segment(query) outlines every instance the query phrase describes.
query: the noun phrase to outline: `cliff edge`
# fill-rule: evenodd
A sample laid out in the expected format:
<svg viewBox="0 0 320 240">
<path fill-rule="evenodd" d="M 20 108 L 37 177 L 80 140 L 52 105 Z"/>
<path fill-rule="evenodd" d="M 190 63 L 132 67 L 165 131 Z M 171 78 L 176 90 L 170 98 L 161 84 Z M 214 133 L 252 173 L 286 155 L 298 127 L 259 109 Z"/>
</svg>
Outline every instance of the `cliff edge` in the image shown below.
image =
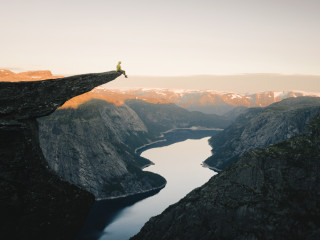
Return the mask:
<svg viewBox="0 0 320 240">
<path fill-rule="evenodd" d="M 109 72 L 79 75 L 65 78 L 26 82 L 0 82 L 0 197 L 0 210 L 1 214 L 0 221 L 0 239 L 73 239 L 82 226 L 94 200 L 94 196 L 88 192 L 63 180 L 49 168 L 39 145 L 39 138 L 37 117 L 49 115 L 65 102 L 71 98 L 89 91 L 98 86 L 113 80 L 122 74 L 113 71 Z"/>
</svg>

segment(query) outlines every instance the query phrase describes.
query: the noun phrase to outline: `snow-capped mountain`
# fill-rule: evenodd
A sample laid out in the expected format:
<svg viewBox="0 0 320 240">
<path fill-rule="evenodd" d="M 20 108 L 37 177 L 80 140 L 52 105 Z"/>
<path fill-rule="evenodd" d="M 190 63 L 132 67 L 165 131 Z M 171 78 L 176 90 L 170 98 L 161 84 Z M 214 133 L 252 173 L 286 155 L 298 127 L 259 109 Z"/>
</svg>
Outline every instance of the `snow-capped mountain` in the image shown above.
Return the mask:
<svg viewBox="0 0 320 240">
<path fill-rule="evenodd" d="M 174 103 L 190 110 L 196 110 L 208 113 L 212 113 L 223 114 L 231 110 L 236 107 L 264 107 L 290 97 L 307 96 L 320 97 L 320 93 L 313 93 L 298 91 L 290 91 L 276 92 L 270 91 L 251 94 L 242 94 L 231 92 L 219 92 L 212 90 L 182 90 L 160 89 L 129 89 L 125 90 L 111 89 L 101 87 L 93 90 L 92 94 L 98 95 L 116 104 L 123 104 L 126 99 L 138 99 L 153 103 Z"/>
<path fill-rule="evenodd" d="M 97 88 L 90 92 L 69 100 L 62 108 L 75 108 L 79 105 L 94 98 L 101 99 L 121 106 L 127 99 L 139 99 L 148 102 L 157 104 L 174 103 L 189 110 L 194 110 L 206 113 L 214 113 L 222 115 L 236 108 L 237 109 L 252 107 L 264 107 L 287 98 L 292 97 L 307 96 L 320 97 L 320 93 L 297 91 L 283 91 L 281 92 L 269 91 L 257 93 L 243 94 L 232 92 L 222 92 L 211 90 L 197 90 L 175 89 L 152 89 L 148 88 L 130 89 L 108 89 L 108 84 Z M 34 71 L 18 73 L 14 73 L 8 70 L 0 70 L 0 81 L 31 81 L 58 78 L 62 76 L 55 76 L 49 71 Z"/>
</svg>

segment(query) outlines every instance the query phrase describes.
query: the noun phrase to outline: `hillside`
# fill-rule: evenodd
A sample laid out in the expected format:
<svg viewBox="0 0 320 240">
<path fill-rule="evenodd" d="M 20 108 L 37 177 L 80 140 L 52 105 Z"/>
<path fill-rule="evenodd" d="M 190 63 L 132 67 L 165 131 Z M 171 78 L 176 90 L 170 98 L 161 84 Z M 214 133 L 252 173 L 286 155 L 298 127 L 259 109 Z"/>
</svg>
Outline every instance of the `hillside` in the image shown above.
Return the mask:
<svg viewBox="0 0 320 240">
<path fill-rule="evenodd" d="M 117 107 L 113 104 L 100 100 L 92 100 L 74 109 L 62 109 L 47 117 L 39 119 L 40 139 L 40 145 L 48 162 L 50 167 L 62 177 L 70 182 L 82 187 L 94 194 L 98 199 L 116 197 L 149 191 L 155 188 L 163 187 L 166 182 L 164 178 L 150 172 L 144 172 L 140 169 L 151 162 L 139 156 L 134 153 L 134 146 L 138 146 L 144 144 L 148 139 L 147 129 L 135 112 L 128 107 L 124 105 Z"/>
<path fill-rule="evenodd" d="M 162 186 L 166 183 L 163 178 L 155 174 L 142 171 L 142 167 L 152 163 L 137 155 L 134 149 L 158 139 L 160 133 L 171 129 L 197 126 L 221 128 L 226 126 L 230 123 L 222 117 L 214 115 L 207 115 L 200 113 L 190 112 L 173 104 L 156 104 L 148 103 L 138 100 L 131 100 L 119 106 L 98 99 L 94 99 L 81 105 L 77 108 L 61 109 L 46 117 L 38 119 L 39 125 L 41 147 L 50 167 L 62 177 L 72 183 L 82 187 L 92 193 L 98 198 L 111 198 L 145 192 Z"/>
<path fill-rule="evenodd" d="M 295 98 L 290 98 L 273 104 L 264 108 L 254 108 L 250 109 L 240 116 L 226 129 L 209 140 L 212 150 L 212 155 L 204 162 L 209 166 L 216 169 L 224 169 L 241 157 L 245 153 L 251 150 L 262 148 L 290 138 L 290 137 L 299 135 L 306 131 L 307 125 L 316 115 L 320 113 L 320 98 L 306 97 L 299 97 Z"/>
<path fill-rule="evenodd" d="M 176 128 L 181 128 L 194 126 L 198 126 L 210 128 L 224 128 L 228 126 L 230 122 L 227 118 L 214 114 L 206 114 L 199 112 L 191 112 L 183 108 L 171 103 L 165 104 L 154 104 L 139 100 L 126 100 L 125 103 L 137 113 L 150 131 L 157 135 L 161 132 Z"/>
<path fill-rule="evenodd" d="M 318 116 L 311 124 L 307 135 L 302 135 L 263 149 L 250 152 L 244 155 L 241 159 L 219 174 L 211 178 L 208 183 L 199 188 L 194 190 L 177 203 L 171 206 L 158 216 L 151 218 L 132 240 L 152 239 L 156 240 L 177 239 L 194 239 L 201 240 L 218 239 L 259 240 L 268 239 L 272 240 L 293 239 L 309 240 L 320 239 L 320 184 L 319 160 L 320 156 L 320 117 Z"/>
</svg>

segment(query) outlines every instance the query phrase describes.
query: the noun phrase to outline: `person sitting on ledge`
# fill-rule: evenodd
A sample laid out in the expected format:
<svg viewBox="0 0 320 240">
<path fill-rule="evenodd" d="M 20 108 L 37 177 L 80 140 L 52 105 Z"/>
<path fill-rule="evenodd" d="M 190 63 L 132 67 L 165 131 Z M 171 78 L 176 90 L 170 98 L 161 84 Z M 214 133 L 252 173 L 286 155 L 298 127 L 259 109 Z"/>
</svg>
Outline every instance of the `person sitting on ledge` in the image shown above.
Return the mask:
<svg viewBox="0 0 320 240">
<path fill-rule="evenodd" d="M 119 61 L 117 65 L 116 71 L 118 72 L 122 72 L 120 73 L 124 74 L 124 75 L 127 79 L 127 76 L 124 70 L 121 69 L 121 61 Z"/>
</svg>

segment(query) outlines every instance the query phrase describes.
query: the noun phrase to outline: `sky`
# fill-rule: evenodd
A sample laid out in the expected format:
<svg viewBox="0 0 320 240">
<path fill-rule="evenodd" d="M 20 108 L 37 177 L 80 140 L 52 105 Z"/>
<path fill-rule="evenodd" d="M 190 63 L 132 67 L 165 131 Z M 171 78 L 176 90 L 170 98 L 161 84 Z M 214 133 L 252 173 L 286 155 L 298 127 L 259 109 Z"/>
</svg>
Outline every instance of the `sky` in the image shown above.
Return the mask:
<svg viewBox="0 0 320 240">
<path fill-rule="evenodd" d="M 320 75 L 294 75 L 272 74 L 239 74 L 237 75 L 205 75 L 183 76 L 175 76 L 171 77 L 165 76 L 132 76 L 128 78 L 121 77 L 115 81 L 102 85 L 106 88 L 122 89 L 139 88 L 162 88 L 200 90 L 212 90 L 224 92 L 233 92 L 246 94 L 247 93 L 255 93 L 269 91 L 301 91 L 320 94 Z"/>
<path fill-rule="evenodd" d="M 129 76 L 174 76 L 207 75 L 228 75 L 266 73 L 274 73 L 292 75 L 320 75 L 320 0 L 314 0 L 196 0 L 164 0 L 160 1 L 146 0 L 57 0 L 53 1 L 43 0 L 0 0 L 0 67 L 17 71 L 50 69 L 56 75 L 67 75 L 114 70 L 119 59 Z"/>
</svg>

